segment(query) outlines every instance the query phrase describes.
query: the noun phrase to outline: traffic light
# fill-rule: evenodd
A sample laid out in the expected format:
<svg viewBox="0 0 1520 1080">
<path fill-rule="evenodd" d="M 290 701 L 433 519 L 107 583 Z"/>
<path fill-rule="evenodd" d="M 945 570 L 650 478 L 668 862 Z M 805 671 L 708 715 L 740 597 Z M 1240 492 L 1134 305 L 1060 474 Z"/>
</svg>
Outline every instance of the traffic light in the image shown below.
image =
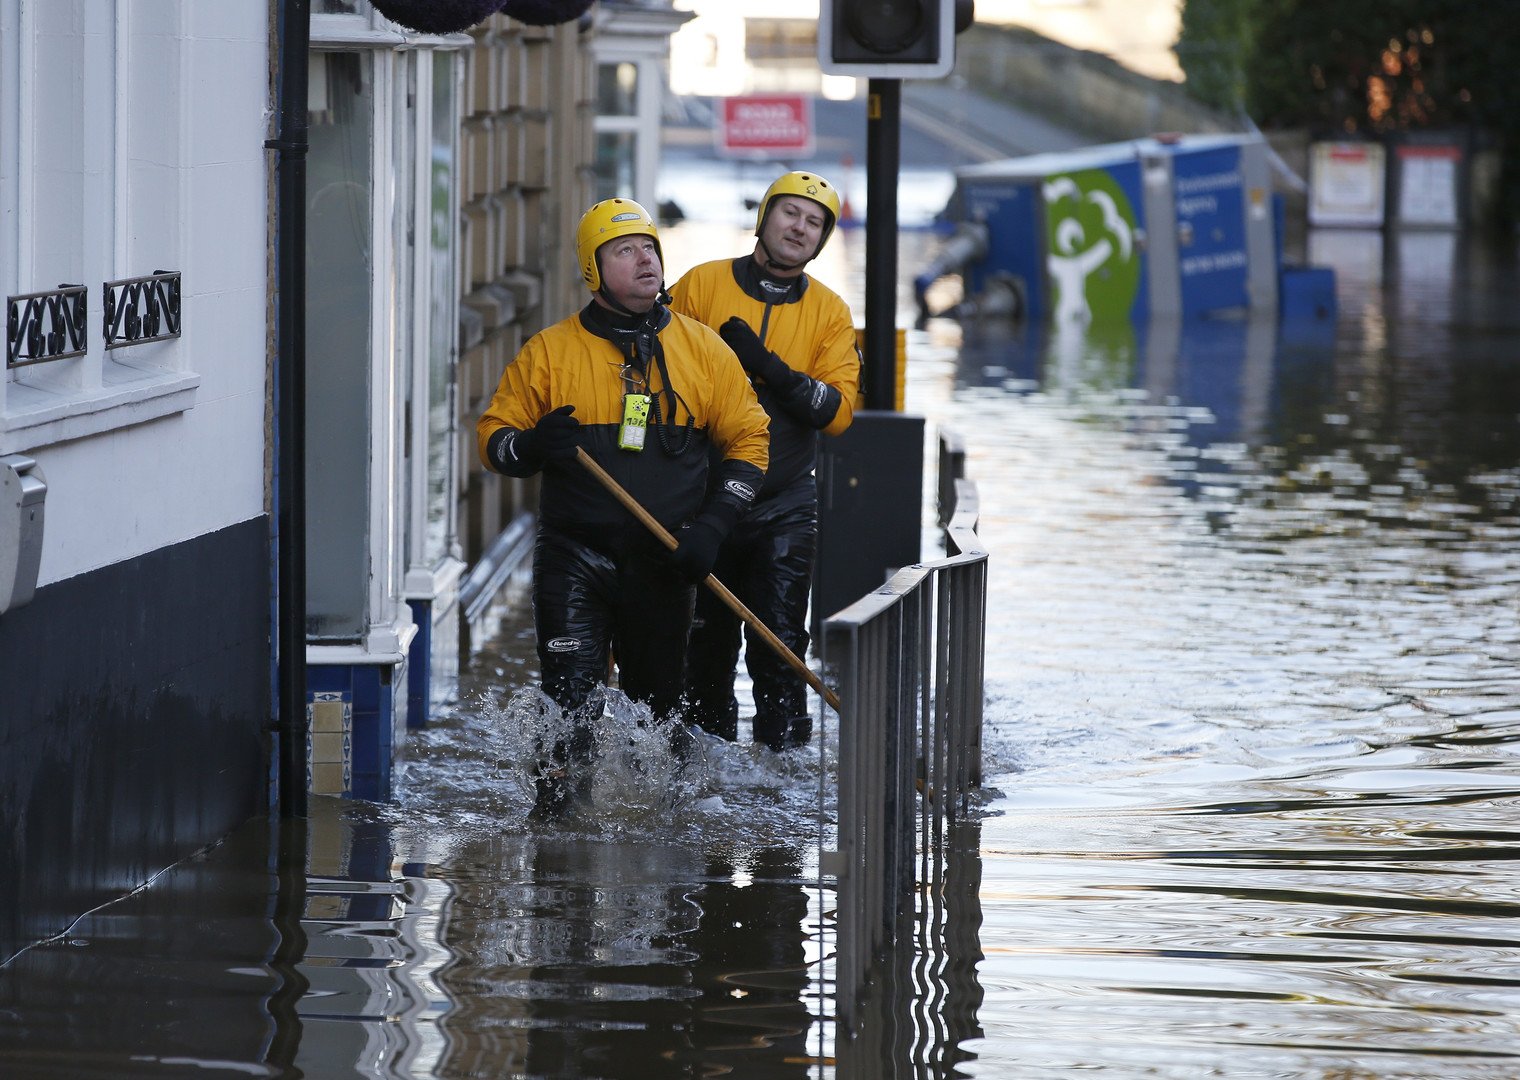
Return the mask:
<svg viewBox="0 0 1520 1080">
<path fill-rule="evenodd" d="M 971 22 L 971 0 L 820 0 L 818 47 L 820 67 L 827 74 L 893 79 L 929 79 L 945 77 L 954 66 L 954 34 Z"/>
</svg>

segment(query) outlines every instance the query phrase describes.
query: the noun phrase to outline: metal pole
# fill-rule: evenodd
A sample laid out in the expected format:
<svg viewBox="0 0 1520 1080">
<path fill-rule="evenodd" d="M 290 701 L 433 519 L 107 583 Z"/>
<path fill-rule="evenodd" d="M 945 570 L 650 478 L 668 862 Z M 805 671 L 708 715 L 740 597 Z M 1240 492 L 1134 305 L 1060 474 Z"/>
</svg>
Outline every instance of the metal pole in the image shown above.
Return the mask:
<svg viewBox="0 0 1520 1080">
<path fill-rule="evenodd" d="M 876 410 L 896 409 L 896 300 L 898 212 L 898 180 L 900 157 L 901 80 L 872 78 L 868 81 L 867 140 L 867 185 L 865 294 L 865 328 L 863 385 L 866 407 Z"/>
<path fill-rule="evenodd" d="M 278 152 L 276 168 L 276 306 L 274 543 L 276 548 L 279 773 L 277 790 L 282 817 L 304 816 L 307 811 L 307 744 L 309 732 L 306 703 L 305 624 L 306 607 L 305 356 L 306 229 L 305 221 L 310 0 L 281 0 L 279 11 L 278 134 L 265 146 Z"/>
</svg>

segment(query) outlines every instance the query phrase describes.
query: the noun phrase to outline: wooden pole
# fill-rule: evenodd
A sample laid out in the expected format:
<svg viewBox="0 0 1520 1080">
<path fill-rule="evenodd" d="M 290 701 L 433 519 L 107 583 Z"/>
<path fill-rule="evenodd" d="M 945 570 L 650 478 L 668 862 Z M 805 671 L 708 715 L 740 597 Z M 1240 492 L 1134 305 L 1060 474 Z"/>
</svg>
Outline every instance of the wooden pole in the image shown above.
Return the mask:
<svg viewBox="0 0 1520 1080">
<path fill-rule="evenodd" d="M 783 641 L 756 616 L 725 586 L 710 573 L 703 582 L 736 614 L 753 629 L 838 713 L 842 714 L 842 706 L 839 699 L 806 664 L 793 653 Z M 670 550 L 677 549 L 678 541 L 582 448 L 577 448 L 577 459 L 605 488 Z"/>
</svg>

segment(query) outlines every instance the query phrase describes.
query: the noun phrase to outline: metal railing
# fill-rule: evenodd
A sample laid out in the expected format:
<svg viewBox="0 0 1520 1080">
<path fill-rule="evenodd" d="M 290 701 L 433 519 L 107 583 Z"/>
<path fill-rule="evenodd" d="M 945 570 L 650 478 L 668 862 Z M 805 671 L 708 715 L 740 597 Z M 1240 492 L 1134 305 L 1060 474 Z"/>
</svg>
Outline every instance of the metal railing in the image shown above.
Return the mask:
<svg viewBox="0 0 1520 1080">
<path fill-rule="evenodd" d="M 87 348 L 87 287 L 79 284 L 60 284 L 57 289 L 6 297 L 6 367 L 10 368 L 85 355 Z"/>
<path fill-rule="evenodd" d="M 980 785 L 988 557 L 975 532 L 980 512 L 975 485 L 962 477 L 964 452 L 954 435 L 940 436 L 940 509 L 948 557 L 903 568 L 881 587 L 823 622 L 822 657 L 835 674 L 841 700 L 838 771 L 838 846 L 824 862 L 838 882 L 835 967 L 838 1053 L 843 1058 L 920 1060 L 924 1054 L 900 1055 L 907 1032 L 901 1010 L 926 996 L 967 996 L 960 983 L 975 966 L 966 956 L 965 917 L 947 918 L 946 895 L 962 891 L 947 851 L 959 850 L 954 838 L 970 824 L 972 804 Z M 932 1017 L 909 1023 L 929 1053 L 953 1053 L 956 1040 L 944 1044 L 934 1033 Z M 920 954 L 910 987 L 894 990 L 904 975 L 904 953 Z M 978 909 L 961 902 L 957 911 Z"/>
<path fill-rule="evenodd" d="M 148 276 L 112 281 L 103 283 L 104 300 L 103 323 L 105 346 L 108 350 L 178 338 L 181 331 L 181 302 L 182 282 L 180 272 L 159 270 Z"/>
<path fill-rule="evenodd" d="M 945 526 L 949 523 L 957 504 L 956 484 L 965 478 L 965 451 L 964 442 L 958 434 L 951 432 L 942 432 L 939 437 L 937 499 L 938 525 Z"/>
</svg>

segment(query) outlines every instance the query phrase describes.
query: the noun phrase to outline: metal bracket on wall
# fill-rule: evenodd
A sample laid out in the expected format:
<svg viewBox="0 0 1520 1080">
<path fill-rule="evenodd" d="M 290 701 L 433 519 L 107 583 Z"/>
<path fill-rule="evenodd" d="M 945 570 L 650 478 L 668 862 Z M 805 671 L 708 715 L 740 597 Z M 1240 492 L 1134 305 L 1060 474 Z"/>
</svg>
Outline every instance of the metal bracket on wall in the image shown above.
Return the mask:
<svg viewBox="0 0 1520 1080">
<path fill-rule="evenodd" d="M 32 458 L 19 454 L 0 456 L 0 613 L 24 605 L 34 596 L 40 563 L 47 487 L 42 472 Z"/>
</svg>

